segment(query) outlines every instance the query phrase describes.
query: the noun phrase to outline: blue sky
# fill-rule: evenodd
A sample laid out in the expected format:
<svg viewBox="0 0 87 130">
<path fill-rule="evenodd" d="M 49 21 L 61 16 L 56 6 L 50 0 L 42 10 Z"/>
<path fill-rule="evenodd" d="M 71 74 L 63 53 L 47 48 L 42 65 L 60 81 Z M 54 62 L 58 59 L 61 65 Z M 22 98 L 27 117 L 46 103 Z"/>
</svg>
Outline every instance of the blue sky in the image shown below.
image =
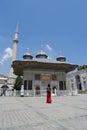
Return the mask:
<svg viewBox="0 0 87 130">
<path fill-rule="evenodd" d="M 0 68 L 0 74 L 3 74 L 8 75 L 9 73 L 11 62 L 11 53 L 13 45 L 13 40 L 16 27 L 16 26 L 18 22 L 19 28 L 19 40 L 17 54 L 17 59 L 22 59 L 23 54 L 26 53 L 28 47 L 30 52 L 30 53 L 35 57 L 38 52 L 40 51 L 41 47 L 42 46 L 43 46 L 43 50 L 47 53 L 48 56 L 54 59 L 58 56 L 59 52 L 61 51 L 64 56 L 66 57 L 68 62 L 73 63 L 80 65 L 87 64 L 87 57 L 86 59 L 87 53 L 86 55 L 87 49 L 87 0 L 0 0 L 0 63 L 1 61 Z"/>
</svg>

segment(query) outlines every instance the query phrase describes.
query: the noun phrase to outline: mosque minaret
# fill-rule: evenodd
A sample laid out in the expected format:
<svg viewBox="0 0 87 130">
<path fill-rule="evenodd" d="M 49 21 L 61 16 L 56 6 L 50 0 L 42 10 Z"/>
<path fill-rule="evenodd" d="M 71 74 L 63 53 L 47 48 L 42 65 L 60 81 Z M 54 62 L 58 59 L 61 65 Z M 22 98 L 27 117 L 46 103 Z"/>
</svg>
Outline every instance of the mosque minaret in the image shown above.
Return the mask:
<svg viewBox="0 0 87 130">
<path fill-rule="evenodd" d="M 12 62 L 16 60 L 17 54 L 17 48 L 19 40 L 18 39 L 18 25 L 17 23 L 16 30 L 14 36 L 13 43 L 12 56 Z M 7 84 L 10 86 L 8 87 L 13 87 L 15 80 L 16 76 L 13 72 L 13 67 L 11 66 L 9 74 Z M 12 66 L 12 63 L 11 64 Z"/>
<path fill-rule="evenodd" d="M 16 30 L 13 41 L 13 45 L 12 58 L 12 63 L 15 59 L 16 60 L 17 51 L 18 41 L 18 25 L 17 23 Z"/>
</svg>

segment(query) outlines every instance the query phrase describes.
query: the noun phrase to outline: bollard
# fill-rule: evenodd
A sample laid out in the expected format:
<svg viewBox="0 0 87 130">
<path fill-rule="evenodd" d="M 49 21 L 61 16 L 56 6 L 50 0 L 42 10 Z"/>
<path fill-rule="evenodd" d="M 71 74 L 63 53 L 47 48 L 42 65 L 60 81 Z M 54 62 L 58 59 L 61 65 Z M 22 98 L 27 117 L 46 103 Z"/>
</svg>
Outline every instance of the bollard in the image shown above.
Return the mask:
<svg viewBox="0 0 87 130">
<path fill-rule="evenodd" d="M 21 85 L 21 91 L 20 96 L 23 97 L 24 97 L 24 87 L 25 86 Z"/>
</svg>

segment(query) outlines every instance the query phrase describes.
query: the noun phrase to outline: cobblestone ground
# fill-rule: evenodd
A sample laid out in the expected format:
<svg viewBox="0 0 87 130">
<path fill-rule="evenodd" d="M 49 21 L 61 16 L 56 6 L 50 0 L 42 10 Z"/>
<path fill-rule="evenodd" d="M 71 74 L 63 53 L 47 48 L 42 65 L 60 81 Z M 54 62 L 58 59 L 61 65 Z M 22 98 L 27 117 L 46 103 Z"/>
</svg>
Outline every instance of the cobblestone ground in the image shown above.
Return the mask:
<svg viewBox="0 0 87 130">
<path fill-rule="evenodd" d="M 46 97 L 0 97 L 0 130 L 87 130 L 87 95 L 83 94 L 84 95 L 73 96 L 53 97 L 53 101 L 51 104 L 47 104 L 46 101 Z"/>
</svg>

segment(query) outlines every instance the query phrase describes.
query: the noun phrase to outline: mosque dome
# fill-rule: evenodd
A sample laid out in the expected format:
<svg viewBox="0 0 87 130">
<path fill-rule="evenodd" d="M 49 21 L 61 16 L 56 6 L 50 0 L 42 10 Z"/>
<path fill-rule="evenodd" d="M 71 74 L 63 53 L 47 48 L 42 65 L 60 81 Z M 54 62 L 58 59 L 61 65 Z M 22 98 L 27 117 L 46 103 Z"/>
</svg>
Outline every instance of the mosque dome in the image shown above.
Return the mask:
<svg viewBox="0 0 87 130">
<path fill-rule="evenodd" d="M 29 59 L 33 59 L 33 56 L 28 52 L 23 55 L 23 59 L 28 60 Z"/>
<path fill-rule="evenodd" d="M 61 52 L 60 53 L 59 55 L 56 59 L 56 60 L 62 62 L 66 62 L 66 57 L 63 56 Z"/>
<path fill-rule="evenodd" d="M 45 52 L 41 49 L 40 51 L 36 56 L 36 58 L 42 58 L 46 59 L 48 57 Z"/>
</svg>

